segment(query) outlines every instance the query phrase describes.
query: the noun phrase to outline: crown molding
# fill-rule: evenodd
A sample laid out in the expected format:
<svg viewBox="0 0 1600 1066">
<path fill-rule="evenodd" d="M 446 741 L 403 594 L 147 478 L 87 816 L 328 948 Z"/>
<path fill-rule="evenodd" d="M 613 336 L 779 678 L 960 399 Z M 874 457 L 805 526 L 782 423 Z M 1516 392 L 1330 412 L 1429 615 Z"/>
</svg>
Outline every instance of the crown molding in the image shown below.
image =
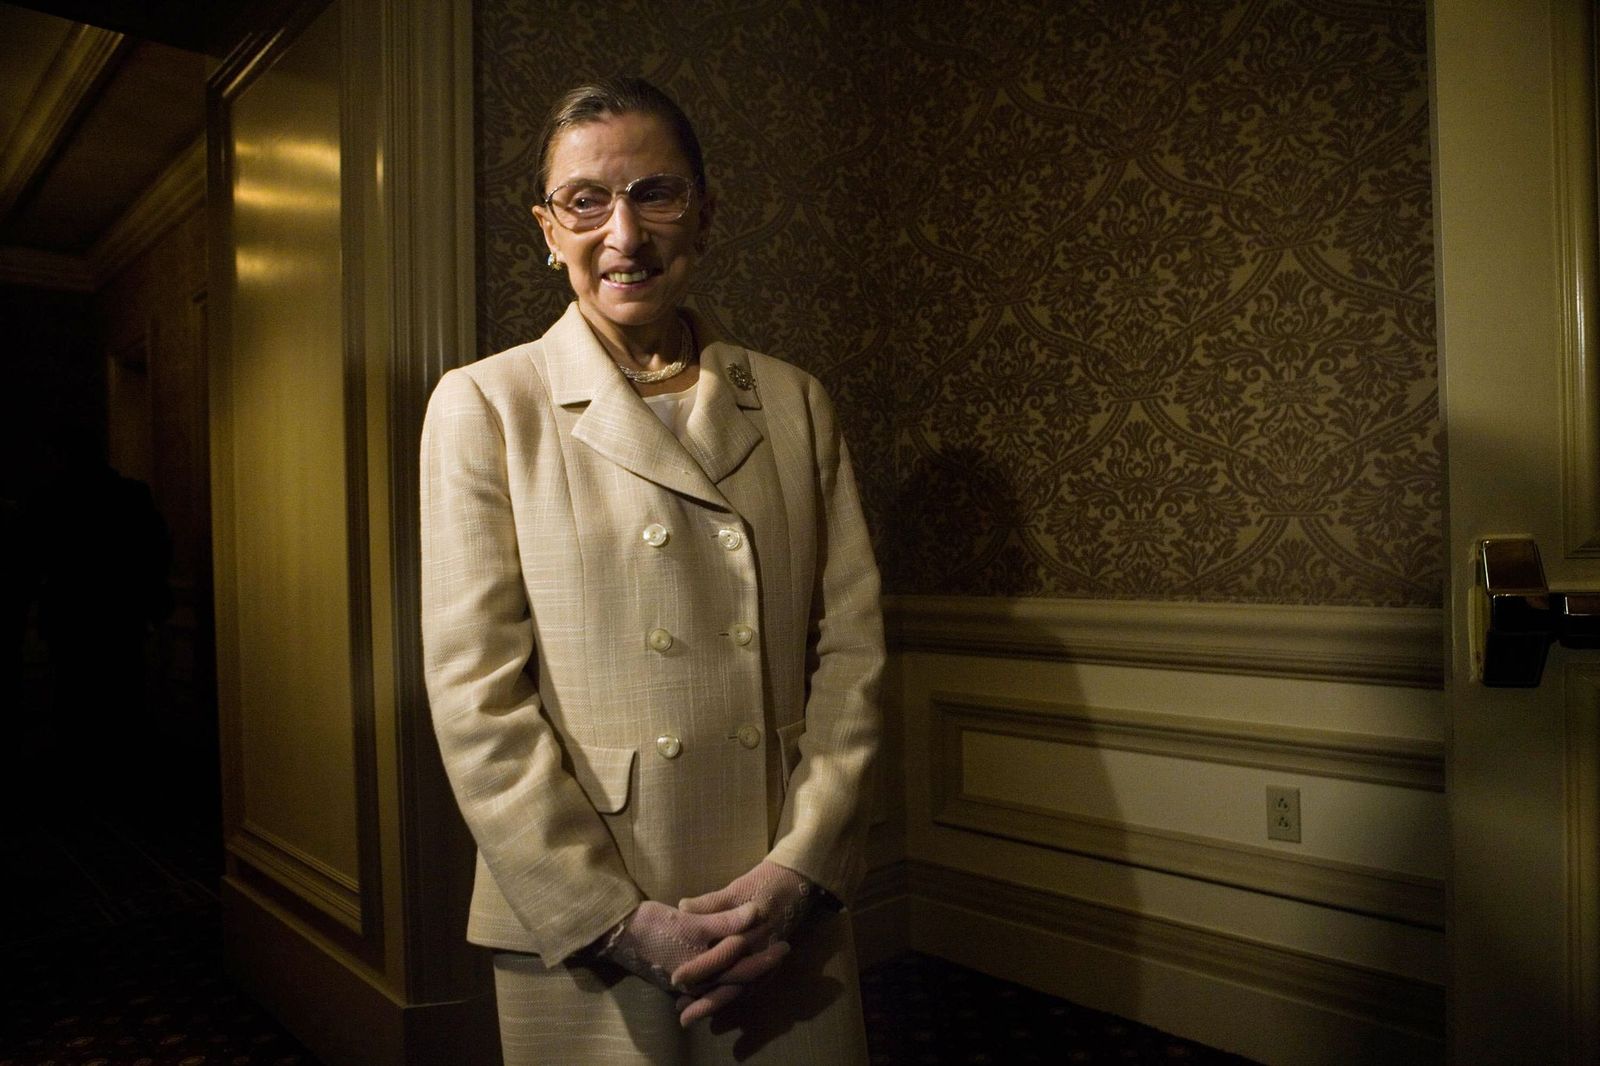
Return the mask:
<svg viewBox="0 0 1600 1066">
<path fill-rule="evenodd" d="M 891 596 L 884 599 L 889 645 L 898 650 L 1001 656 L 1436 688 L 1442 686 L 1444 674 L 1444 616 L 1435 608 L 1397 608 L 976 597 Z"/>
<path fill-rule="evenodd" d="M 124 35 L 80 24 L 69 33 L 31 95 L 29 104 L 0 157 L 0 218 L 6 217 L 55 157 L 64 135 L 83 113 L 104 77 L 108 75 L 127 45 Z"/>
<path fill-rule="evenodd" d="M 13 246 L 0 248 L 0 283 L 78 292 L 93 292 L 95 288 L 95 277 L 88 261 L 84 258 Z"/>
<path fill-rule="evenodd" d="M 206 166 L 205 141 L 202 137 L 180 155 L 119 219 L 113 223 L 84 257 L 14 246 L 0 248 L 0 284 L 13 284 L 80 292 L 95 292 L 151 247 L 175 225 L 205 204 Z"/>
<path fill-rule="evenodd" d="M 171 228 L 204 204 L 206 189 L 206 143 L 203 134 L 172 163 L 123 215 L 112 224 L 89 251 L 88 260 L 97 283 L 103 284 L 151 247 Z"/>
</svg>

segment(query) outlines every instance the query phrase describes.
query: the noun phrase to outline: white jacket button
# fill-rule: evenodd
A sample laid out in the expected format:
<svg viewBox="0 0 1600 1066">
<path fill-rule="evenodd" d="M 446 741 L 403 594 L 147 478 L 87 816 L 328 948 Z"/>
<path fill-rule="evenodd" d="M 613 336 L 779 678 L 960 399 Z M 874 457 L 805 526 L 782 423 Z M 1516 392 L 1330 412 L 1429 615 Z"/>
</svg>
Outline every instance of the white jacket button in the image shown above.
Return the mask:
<svg viewBox="0 0 1600 1066">
<path fill-rule="evenodd" d="M 738 729 L 736 735 L 740 744 L 748 749 L 755 749 L 761 742 L 761 729 L 752 725 L 744 725 Z"/>
<path fill-rule="evenodd" d="M 682 745 L 679 738 L 670 734 L 663 734 L 657 738 L 656 745 L 658 752 L 667 759 L 675 759 L 681 753 Z"/>
<path fill-rule="evenodd" d="M 743 623 L 737 623 L 730 628 L 729 635 L 735 644 L 742 646 L 750 644 L 754 637 L 756 631 L 750 626 Z"/>
<path fill-rule="evenodd" d="M 665 652 L 673 646 L 673 636 L 664 629 L 658 628 L 650 631 L 647 638 L 650 648 L 658 652 Z"/>
<path fill-rule="evenodd" d="M 734 551 L 742 546 L 744 539 L 742 533 L 737 529 L 725 527 L 717 531 L 716 538 L 721 546 L 728 551 Z"/>
<path fill-rule="evenodd" d="M 666 544 L 670 536 L 669 531 L 661 523 L 652 523 L 643 528 L 641 535 L 644 542 L 649 546 L 659 548 Z"/>
</svg>

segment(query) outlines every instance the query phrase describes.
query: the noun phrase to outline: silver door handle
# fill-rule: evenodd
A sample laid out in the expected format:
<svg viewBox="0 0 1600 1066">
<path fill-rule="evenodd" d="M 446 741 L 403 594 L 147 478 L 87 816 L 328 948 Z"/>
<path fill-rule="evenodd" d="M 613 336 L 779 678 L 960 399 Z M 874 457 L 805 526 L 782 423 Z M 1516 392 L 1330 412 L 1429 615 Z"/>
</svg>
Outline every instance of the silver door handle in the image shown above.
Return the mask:
<svg viewBox="0 0 1600 1066">
<path fill-rule="evenodd" d="M 1476 562 L 1479 591 L 1475 628 L 1480 636 L 1477 642 L 1481 683 L 1491 687 L 1534 687 L 1540 683 L 1549 647 L 1557 642 L 1568 648 L 1600 648 L 1600 592 L 1553 592 L 1548 589 L 1536 542 L 1525 538 L 1497 538 L 1478 541 Z"/>
</svg>

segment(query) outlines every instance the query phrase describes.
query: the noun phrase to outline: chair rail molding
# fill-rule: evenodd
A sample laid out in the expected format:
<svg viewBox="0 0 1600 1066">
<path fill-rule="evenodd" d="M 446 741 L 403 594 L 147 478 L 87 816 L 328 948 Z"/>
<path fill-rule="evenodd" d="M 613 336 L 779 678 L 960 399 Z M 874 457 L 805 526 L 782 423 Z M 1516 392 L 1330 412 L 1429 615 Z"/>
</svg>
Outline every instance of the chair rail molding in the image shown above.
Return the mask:
<svg viewBox="0 0 1600 1066">
<path fill-rule="evenodd" d="M 888 641 L 893 650 L 1026 658 L 1430 688 L 1443 686 L 1444 618 L 1439 609 L 972 597 L 890 596 L 884 600 Z"/>
</svg>

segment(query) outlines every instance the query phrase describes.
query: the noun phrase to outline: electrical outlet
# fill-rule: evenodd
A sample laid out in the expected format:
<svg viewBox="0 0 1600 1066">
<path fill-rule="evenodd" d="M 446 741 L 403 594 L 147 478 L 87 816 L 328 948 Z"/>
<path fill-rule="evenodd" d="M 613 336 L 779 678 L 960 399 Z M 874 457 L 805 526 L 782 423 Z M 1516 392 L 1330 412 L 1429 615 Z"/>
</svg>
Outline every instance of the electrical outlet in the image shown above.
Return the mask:
<svg viewBox="0 0 1600 1066">
<path fill-rule="evenodd" d="M 1268 785 L 1266 790 L 1268 821 L 1267 839 L 1297 843 L 1301 843 L 1301 820 L 1300 789 Z"/>
</svg>

